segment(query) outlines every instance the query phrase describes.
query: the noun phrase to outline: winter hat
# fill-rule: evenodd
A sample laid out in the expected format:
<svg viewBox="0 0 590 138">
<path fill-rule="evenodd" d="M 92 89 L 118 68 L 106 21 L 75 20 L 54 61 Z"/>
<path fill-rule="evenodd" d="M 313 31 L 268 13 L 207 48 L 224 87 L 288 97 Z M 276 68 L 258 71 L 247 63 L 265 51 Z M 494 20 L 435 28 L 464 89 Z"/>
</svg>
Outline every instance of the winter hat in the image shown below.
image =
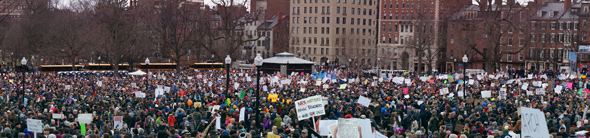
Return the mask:
<svg viewBox="0 0 590 138">
<path fill-rule="evenodd" d="M 347 118 L 353 118 L 353 116 L 349 114 L 348 114 L 344 117 Z"/>
</svg>

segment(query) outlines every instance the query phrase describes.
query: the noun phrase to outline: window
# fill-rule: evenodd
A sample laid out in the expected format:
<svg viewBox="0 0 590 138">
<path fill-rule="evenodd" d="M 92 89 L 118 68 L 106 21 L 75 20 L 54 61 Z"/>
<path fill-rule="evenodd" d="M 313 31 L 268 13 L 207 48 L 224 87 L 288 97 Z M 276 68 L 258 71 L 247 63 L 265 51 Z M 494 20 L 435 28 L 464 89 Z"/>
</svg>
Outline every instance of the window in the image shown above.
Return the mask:
<svg viewBox="0 0 590 138">
<path fill-rule="evenodd" d="M 336 37 L 335 44 L 338 45 L 339 45 L 339 41 L 340 42 L 338 37 L 337 39 Z M 338 52 L 337 51 L 337 53 L 338 53 Z"/>
<path fill-rule="evenodd" d="M 340 28 L 336 28 L 336 34 L 339 34 L 340 30 Z"/>
<path fill-rule="evenodd" d="M 390 35 L 388 38 L 388 43 L 392 43 L 392 39 Z"/>
<path fill-rule="evenodd" d="M 337 14 L 340 14 L 340 7 L 337 7 Z"/>
<path fill-rule="evenodd" d="M 510 62 L 512 61 L 512 54 L 507 54 L 507 61 Z"/>
<path fill-rule="evenodd" d="M 354 25 L 354 18 L 351 18 L 351 25 Z"/>
<path fill-rule="evenodd" d="M 555 42 L 555 34 L 550 34 L 550 42 L 553 43 Z"/>
<path fill-rule="evenodd" d="M 531 32 L 530 37 L 531 42 L 535 42 L 536 37 L 535 39 L 536 35 L 537 34 L 532 33 Z"/>
<path fill-rule="evenodd" d="M 331 23 L 330 22 L 330 17 L 327 17 L 327 24 Z"/>
<path fill-rule="evenodd" d="M 523 60 L 523 54 L 524 53 L 520 52 L 518 54 L 518 60 L 521 61 Z"/>
<path fill-rule="evenodd" d="M 326 34 L 330 34 L 330 28 L 328 26 L 326 29 Z"/>
<path fill-rule="evenodd" d="M 385 43 L 386 41 L 386 40 L 385 36 L 382 36 L 382 43 Z"/>
<path fill-rule="evenodd" d="M 342 24 L 346 24 L 346 18 L 345 17 L 341 18 L 343 19 L 342 22 Z"/>
<path fill-rule="evenodd" d="M 512 40 L 514 40 L 512 38 L 508 38 L 508 46 L 512 46 L 513 42 Z"/>
<path fill-rule="evenodd" d="M 526 41 L 522 38 L 519 38 L 519 46 L 523 47 L 522 46 L 524 45 L 524 41 Z"/>
<path fill-rule="evenodd" d="M 351 12 L 353 16 L 355 13 L 355 8 L 351 8 Z"/>
<path fill-rule="evenodd" d="M 340 24 L 340 17 L 336 17 L 336 24 Z"/>
<path fill-rule="evenodd" d="M 313 54 L 317 54 L 317 48 L 314 48 L 313 52 L 314 50 Z"/>
</svg>

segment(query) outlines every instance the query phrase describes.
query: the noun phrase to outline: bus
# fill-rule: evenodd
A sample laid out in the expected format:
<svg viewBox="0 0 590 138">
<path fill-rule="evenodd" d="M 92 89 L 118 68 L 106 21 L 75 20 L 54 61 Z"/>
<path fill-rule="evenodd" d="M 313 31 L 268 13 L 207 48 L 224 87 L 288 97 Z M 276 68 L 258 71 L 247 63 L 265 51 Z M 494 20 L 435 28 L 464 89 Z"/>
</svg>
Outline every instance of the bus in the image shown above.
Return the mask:
<svg viewBox="0 0 590 138">
<path fill-rule="evenodd" d="M 72 65 L 42 65 L 38 66 L 38 68 L 41 73 L 56 73 L 62 71 L 81 71 L 83 67 L 81 66 L 83 65 L 74 65 L 74 69 L 72 69 Z"/>
<path fill-rule="evenodd" d="M 113 70 L 113 66 L 112 68 L 111 64 L 86 64 L 84 67 L 84 71 L 109 71 Z M 129 70 L 129 64 L 119 64 L 119 70 Z"/>
<path fill-rule="evenodd" d="M 149 64 L 147 67 L 145 63 L 140 63 L 136 66 L 140 69 L 138 70 L 146 71 L 146 69 L 153 70 L 157 70 L 168 71 L 175 70 L 177 68 L 177 64 L 175 63 L 149 63 Z"/>
<path fill-rule="evenodd" d="M 190 64 L 190 68 L 196 70 L 222 70 L 224 68 L 224 64 L 222 63 L 195 63 L 191 65 Z"/>
</svg>

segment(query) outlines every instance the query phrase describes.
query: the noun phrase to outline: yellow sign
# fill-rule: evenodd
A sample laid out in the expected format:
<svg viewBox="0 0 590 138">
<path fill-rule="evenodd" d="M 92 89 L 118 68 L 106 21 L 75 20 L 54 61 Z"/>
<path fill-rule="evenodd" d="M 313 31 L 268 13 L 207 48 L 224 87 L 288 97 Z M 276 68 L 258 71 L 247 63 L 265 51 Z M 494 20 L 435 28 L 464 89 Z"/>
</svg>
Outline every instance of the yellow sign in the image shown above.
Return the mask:
<svg viewBox="0 0 590 138">
<path fill-rule="evenodd" d="M 273 134 L 267 134 L 267 138 L 280 138 L 280 136 Z"/>
<path fill-rule="evenodd" d="M 271 102 L 277 102 L 278 96 L 278 94 L 269 94 L 269 99 L 271 99 Z"/>
</svg>

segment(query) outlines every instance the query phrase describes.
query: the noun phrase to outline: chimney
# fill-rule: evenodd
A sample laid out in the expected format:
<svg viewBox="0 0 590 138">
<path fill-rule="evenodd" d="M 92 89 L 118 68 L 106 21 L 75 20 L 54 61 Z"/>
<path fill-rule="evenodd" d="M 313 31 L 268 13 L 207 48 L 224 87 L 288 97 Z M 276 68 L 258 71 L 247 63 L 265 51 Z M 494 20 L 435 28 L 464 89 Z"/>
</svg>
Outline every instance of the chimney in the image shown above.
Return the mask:
<svg viewBox="0 0 590 138">
<path fill-rule="evenodd" d="M 279 23 L 282 19 L 283 13 L 279 11 L 277 11 L 277 20 Z"/>
<path fill-rule="evenodd" d="M 490 0 L 481 0 L 480 2 L 481 6 L 480 9 L 487 9 L 488 4 Z"/>
<path fill-rule="evenodd" d="M 564 0 L 564 10 L 566 11 L 570 9 L 572 5 L 572 0 Z"/>
</svg>

